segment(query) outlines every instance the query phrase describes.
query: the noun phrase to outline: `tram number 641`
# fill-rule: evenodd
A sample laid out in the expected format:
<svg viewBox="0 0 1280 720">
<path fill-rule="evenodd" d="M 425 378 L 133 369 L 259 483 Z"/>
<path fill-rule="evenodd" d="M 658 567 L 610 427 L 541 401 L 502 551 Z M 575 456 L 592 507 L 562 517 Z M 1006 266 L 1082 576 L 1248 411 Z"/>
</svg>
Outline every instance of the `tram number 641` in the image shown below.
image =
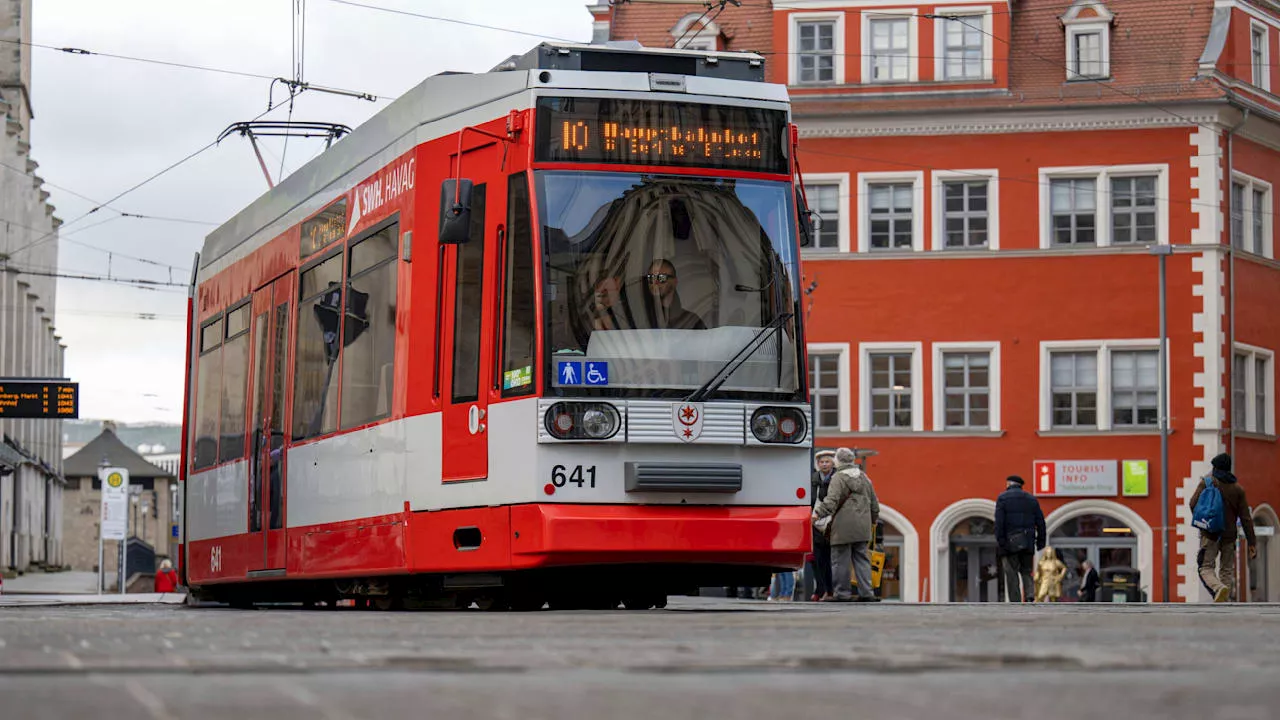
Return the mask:
<svg viewBox="0 0 1280 720">
<path fill-rule="evenodd" d="M 591 488 L 596 488 L 596 467 L 579 465 L 573 466 L 571 470 L 565 465 L 555 465 L 552 470 L 552 483 L 556 488 L 563 487 L 570 483 L 574 484 L 581 488 L 588 483 Z"/>
</svg>

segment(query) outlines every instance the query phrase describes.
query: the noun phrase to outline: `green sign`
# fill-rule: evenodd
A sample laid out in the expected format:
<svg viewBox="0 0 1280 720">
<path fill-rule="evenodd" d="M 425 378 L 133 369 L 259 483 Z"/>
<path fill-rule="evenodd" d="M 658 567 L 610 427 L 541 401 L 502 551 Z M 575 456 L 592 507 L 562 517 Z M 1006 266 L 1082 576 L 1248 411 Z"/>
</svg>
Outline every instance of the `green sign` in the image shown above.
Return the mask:
<svg viewBox="0 0 1280 720">
<path fill-rule="evenodd" d="M 1124 460 L 1122 464 L 1122 487 L 1123 496 L 1130 497 L 1144 497 L 1149 495 L 1149 466 L 1147 460 Z"/>
</svg>

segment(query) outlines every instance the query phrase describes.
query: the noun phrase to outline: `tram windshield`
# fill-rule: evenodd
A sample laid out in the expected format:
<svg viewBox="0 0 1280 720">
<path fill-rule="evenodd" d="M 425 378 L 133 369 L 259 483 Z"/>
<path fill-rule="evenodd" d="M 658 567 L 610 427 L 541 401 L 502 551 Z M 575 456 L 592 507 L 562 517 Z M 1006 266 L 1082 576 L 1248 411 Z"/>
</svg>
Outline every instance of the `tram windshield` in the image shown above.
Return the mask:
<svg viewBox="0 0 1280 720">
<path fill-rule="evenodd" d="M 797 265 L 790 187 L 786 182 L 626 173 L 539 171 L 538 194 L 546 268 L 546 304 L 549 390 L 564 395 L 588 394 L 639 397 L 684 397 L 704 384 L 779 316 L 796 312 Z M 719 388 L 714 397 L 801 399 L 795 317 L 790 318 L 749 356 Z"/>
</svg>

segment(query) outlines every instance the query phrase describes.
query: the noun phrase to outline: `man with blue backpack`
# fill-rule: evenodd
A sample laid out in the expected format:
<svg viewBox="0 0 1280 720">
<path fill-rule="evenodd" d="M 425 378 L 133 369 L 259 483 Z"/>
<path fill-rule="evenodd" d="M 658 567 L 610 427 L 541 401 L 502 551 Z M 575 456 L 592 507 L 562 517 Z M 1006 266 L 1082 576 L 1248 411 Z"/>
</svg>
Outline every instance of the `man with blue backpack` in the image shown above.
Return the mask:
<svg viewBox="0 0 1280 720">
<path fill-rule="evenodd" d="M 1202 479 L 1190 501 L 1193 525 L 1200 530 L 1201 546 L 1198 556 L 1199 575 L 1204 586 L 1213 594 L 1214 602 L 1221 603 L 1228 600 L 1235 585 L 1235 556 L 1237 537 L 1237 518 L 1243 527 L 1248 545 L 1249 558 L 1254 559 L 1257 554 L 1255 530 L 1245 491 L 1231 471 L 1232 461 L 1230 455 L 1223 453 L 1211 459 L 1212 473 Z"/>
</svg>

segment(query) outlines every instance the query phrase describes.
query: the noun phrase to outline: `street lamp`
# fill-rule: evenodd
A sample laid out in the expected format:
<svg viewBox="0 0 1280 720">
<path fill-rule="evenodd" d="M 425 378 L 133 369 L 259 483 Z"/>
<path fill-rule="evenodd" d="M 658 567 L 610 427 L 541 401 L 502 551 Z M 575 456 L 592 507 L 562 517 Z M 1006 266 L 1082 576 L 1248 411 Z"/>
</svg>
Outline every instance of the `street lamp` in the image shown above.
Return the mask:
<svg viewBox="0 0 1280 720">
<path fill-rule="evenodd" d="M 1166 244 L 1155 244 L 1148 247 L 1148 252 L 1158 258 L 1159 314 L 1159 331 L 1160 337 L 1158 367 L 1159 387 L 1159 399 L 1158 420 L 1161 443 L 1160 501 L 1161 511 L 1162 585 L 1163 599 L 1166 603 L 1170 601 L 1170 561 L 1168 531 L 1169 527 L 1168 468 L 1169 451 L 1168 442 L 1168 386 L 1167 367 L 1168 361 L 1167 338 L 1167 292 L 1166 263 L 1167 257 L 1173 253 L 1173 246 Z"/>
</svg>

